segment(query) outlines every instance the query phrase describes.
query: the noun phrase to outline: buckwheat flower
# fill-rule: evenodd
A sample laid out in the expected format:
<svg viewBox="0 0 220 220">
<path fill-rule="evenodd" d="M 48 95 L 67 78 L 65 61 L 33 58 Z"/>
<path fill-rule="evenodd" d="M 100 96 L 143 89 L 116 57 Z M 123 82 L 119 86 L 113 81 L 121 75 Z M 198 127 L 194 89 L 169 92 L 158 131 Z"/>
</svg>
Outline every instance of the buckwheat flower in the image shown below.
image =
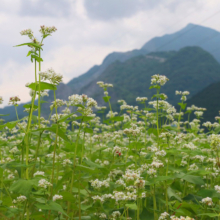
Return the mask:
<svg viewBox="0 0 220 220">
<path fill-rule="evenodd" d="M 127 199 L 127 198 L 124 192 L 113 191 L 115 192 L 112 193 L 114 194 L 112 198 L 116 200 L 117 201 L 122 201 Z"/>
<path fill-rule="evenodd" d="M 92 197 L 92 198 L 94 202 L 99 201 L 103 203 L 104 201 L 105 200 L 101 197 L 97 195 L 95 196 Z"/>
<path fill-rule="evenodd" d="M 46 173 L 42 171 L 38 171 L 33 174 L 34 178 L 36 176 L 44 176 L 45 174 Z"/>
<path fill-rule="evenodd" d="M 107 217 L 105 213 L 94 213 L 95 217 L 96 216 L 100 219 L 107 219 Z"/>
<path fill-rule="evenodd" d="M 8 177 L 8 179 L 14 179 L 16 177 L 12 174 L 9 174 Z"/>
<path fill-rule="evenodd" d="M 103 200 L 110 199 L 114 196 L 111 194 L 105 194 L 103 195 L 102 196 Z"/>
<path fill-rule="evenodd" d="M 194 163 L 190 165 L 188 169 L 189 170 L 198 170 L 200 168 Z"/>
<path fill-rule="evenodd" d="M 212 134 L 208 137 L 208 139 L 212 148 L 215 149 L 220 147 L 220 135 Z"/>
<path fill-rule="evenodd" d="M 55 26 L 47 27 L 43 25 L 39 27 L 41 28 L 40 29 L 39 32 L 42 33 L 43 36 L 47 35 L 51 35 L 50 34 L 57 31 L 57 28 Z"/>
<path fill-rule="evenodd" d="M 215 187 L 214 185 L 215 190 L 219 193 L 220 193 L 220 186 L 216 185 Z"/>
<path fill-rule="evenodd" d="M 115 211 L 110 215 L 110 219 L 115 220 L 121 216 L 121 213 L 119 211 Z"/>
<path fill-rule="evenodd" d="M 23 30 L 19 33 L 22 35 L 26 35 L 32 40 L 34 38 L 33 33 L 34 32 L 30 29 L 27 29 Z"/>
<path fill-rule="evenodd" d="M 18 152 L 20 151 L 18 150 L 17 146 L 16 146 L 9 151 L 9 152 L 13 154 L 17 153 Z"/>
<path fill-rule="evenodd" d="M 142 198 L 146 198 L 146 193 L 144 191 L 141 195 Z"/>
<path fill-rule="evenodd" d="M 122 151 L 120 147 L 116 146 L 115 146 L 112 151 L 112 152 L 114 155 L 118 155 L 121 156 L 122 155 Z"/>
<path fill-rule="evenodd" d="M 105 160 L 104 162 L 103 160 L 103 165 L 108 166 L 109 165 L 109 161 Z"/>
<path fill-rule="evenodd" d="M 101 181 L 100 182 L 97 178 L 96 180 L 92 181 L 94 180 L 89 181 L 91 182 L 91 186 L 97 189 L 101 188 L 102 187 L 108 188 L 110 186 L 108 181 L 107 180 Z"/>
<path fill-rule="evenodd" d="M 9 100 L 9 105 L 17 105 L 20 100 L 20 98 L 16 96 L 15 97 L 11 97 Z"/>
<path fill-rule="evenodd" d="M 126 185 L 123 179 L 120 179 L 115 182 L 115 183 L 124 187 L 126 187 Z"/>
<path fill-rule="evenodd" d="M 155 176 L 156 176 L 157 171 L 155 169 L 151 168 L 146 172 L 150 175 Z"/>
<path fill-rule="evenodd" d="M 98 85 L 101 87 L 103 87 L 104 83 L 103 81 L 98 81 L 97 84 Z"/>
<path fill-rule="evenodd" d="M 166 212 L 163 213 L 162 212 L 158 220 L 168 220 L 170 215 Z"/>
<path fill-rule="evenodd" d="M 201 117 L 203 114 L 203 112 L 201 111 L 195 111 L 194 113 L 197 117 Z"/>
<path fill-rule="evenodd" d="M 64 159 L 62 163 L 63 166 L 71 165 L 73 163 L 68 159 Z"/>
<path fill-rule="evenodd" d="M 149 99 L 146 97 L 138 97 L 137 96 L 136 101 L 143 102 L 147 101 Z"/>
<path fill-rule="evenodd" d="M 169 80 L 166 76 L 157 74 L 158 75 L 155 75 L 151 76 L 151 84 L 160 84 L 162 86 Z"/>
<path fill-rule="evenodd" d="M 163 150 L 159 151 L 155 153 L 156 156 L 160 156 L 164 157 L 166 154 L 167 153 Z"/>
<path fill-rule="evenodd" d="M 4 103 L 3 102 L 3 99 L 1 95 L 0 97 L 0 104 Z"/>
<path fill-rule="evenodd" d="M 194 157 L 193 158 L 193 159 L 197 159 L 201 161 L 202 163 L 206 157 L 207 156 L 197 155 Z"/>
<path fill-rule="evenodd" d="M 47 96 L 48 98 L 49 95 L 47 91 L 42 91 L 40 94 L 41 97 L 43 97 Z"/>
<path fill-rule="evenodd" d="M 45 72 L 39 72 L 39 76 L 41 76 L 41 80 L 46 81 L 46 80 L 50 81 L 51 84 L 57 85 L 62 82 L 63 76 L 60 74 L 58 74 L 51 68 L 49 69 Z"/>
<path fill-rule="evenodd" d="M 75 94 L 73 95 L 68 97 L 69 101 L 70 101 L 70 105 L 76 105 L 84 103 L 83 102 L 82 96 L 78 95 L 79 94 Z"/>
<path fill-rule="evenodd" d="M 201 200 L 203 201 L 200 201 L 204 204 L 209 205 L 207 206 L 212 206 L 213 205 L 212 198 L 208 197 L 205 198 Z"/>
<path fill-rule="evenodd" d="M 164 167 L 164 164 L 160 162 L 155 161 L 154 160 L 151 164 L 152 167 L 157 168 Z"/>
<path fill-rule="evenodd" d="M 61 195 L 57 195 L 57 194 L 53 196 L 53 201 L 60 200 L 64 199 L 63 198 L 63 196 Z"/>
<path fill-rule="evenodd" d="M 23 202 L 27 200 L 27 197 L 22 195 L 18 197 L 17 198 L 17 202 Z"/>
<path fill-rule="evenodd" d="M 118 114 L 118 112 L 109 111 L 109 112 L 106 116 L 107 118 L 111 118 Z"/>
<path fill-rule="evenodd" d="M 176 95 L 182 95 L 182 92 L 181 91 L 177 91 L 176 89 L 175 94 Z"/>
<path fill-rule="evenodd" d="M 45 179 L 41 179 L 40 181 L 39 179 L 38 186 L 46 189 L 48 186 L 52 186 L 52 184 L 46 180 Z"/>
<path fill-rule="evenodd" d="M 145 180 L 139 179 L 137 179 L 134 183 L 134 184 L 137 188 L 142 189 L 145 187 Z"/>
<path fill-rule="evenodd" d="M 87 101 L 86 105 L 88 105 L 86 106 L 91 108 L 92 107 L 96 107 L 97 106 L 97 102 L 93 99 L 92 98 L 88 98 Z"/>
<path fill-rule="evenodd" d="M 125 180 L 126 181 L 133 181 L 137 179 L 140 179 L 140 174 L 137 170 L 136 172 L 132 170 L 126 170 L 125 175 L 122 175 L 122 176 Z"/>
</svg>

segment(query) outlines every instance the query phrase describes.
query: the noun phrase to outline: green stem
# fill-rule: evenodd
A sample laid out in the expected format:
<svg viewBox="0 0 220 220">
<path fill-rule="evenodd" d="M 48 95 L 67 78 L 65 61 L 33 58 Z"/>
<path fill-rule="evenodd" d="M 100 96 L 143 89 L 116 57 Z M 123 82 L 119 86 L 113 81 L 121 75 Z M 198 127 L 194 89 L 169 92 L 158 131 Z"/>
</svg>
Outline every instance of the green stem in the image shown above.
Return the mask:
<svg viewBox="0 0 220 220">
<path fill-rule="evenodd" d="M 154 214 L 154 220 L 155 220 L 159 219 L 157 217 L 156 209 L 157 211 L 156 197 L 156 192 L 155 188 L 156 188 L 154 183 L 154 189 L 153 200 Z"/>
<path fill-rule="evenodd" d="M 38 117 L 39 129 L 40 127 L 40 122 L 41 108 L 41 101 L 40 90 L 40 86 L 41 78 L 39 74 L 39 87 L 38 94 L 39 92 L 38 97 Z M 39 71 L 41 71 L 41 63 L 39 60 Z M 41 52 L 39 48 L 39 58 L 41 58 Z"/>
<path fill-rule="evenodd" d="M 159 136 L 159 122 L 158 109 L 159 105 L 158 107 L 159 101 L 158 96 L 157 98 L 157 103 L 156 112 L 157 116 L 156 114 L 157 118 L 157 128 L 158 138 Z M 159 93 L 159 89 L 157 89 L 157 96 Z"/>
<path fill-rule="evenodd" d="M 53 157 L 53 161 L 52 176 L 51 181 L 52 185 L 51 190 L 51 197 L 52 199 L 53 191 L 53 187 L 54 177 L 55 163 L 56 149 L 57 145 L 58 131 L 58 124 L 57 122 L 56 133 L 55 141 L 54 146 Z M 56 98 L 55 89 L 54 91 L 54 95 L 55 105 L 56 114 L 56 118 L 58 121 L 57 107 L 56 102 Z"/>
</svg>

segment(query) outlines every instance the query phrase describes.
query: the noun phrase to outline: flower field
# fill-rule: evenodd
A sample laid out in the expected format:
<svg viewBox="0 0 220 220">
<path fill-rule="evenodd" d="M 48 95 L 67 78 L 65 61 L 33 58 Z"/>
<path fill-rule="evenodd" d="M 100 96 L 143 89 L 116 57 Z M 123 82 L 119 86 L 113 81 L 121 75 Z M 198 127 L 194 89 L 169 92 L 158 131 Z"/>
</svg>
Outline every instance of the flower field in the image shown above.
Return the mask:
<svg viewBox="0 0 220 220">
<path fill-rule="evenodd" d="M 56 27 L 49 27 L 41 26 L 40 31 L 42 37 L 41 42 L 37 40 L 30 29 L 22 31 L 21 35 L 27 35 L 31 42 L 16 46 L 28 46 L 30 50 L 28 55 L 33 63 L 33 73 L 36 81 L 25 84 L 30 90 L 30 94 L 32 98 L 31 104 L 23 105 L 28 114 L 26 118 L 18 118 L 17 107 L 21 98 L 17 96 L 10 98 L 9 103 L 15 107 L 16 121 L 4 122 L 4 115 L 0 115 L 0 219 L 21 220 L 25 219 L 30 220 L 51 219 L 61 220 L 65 219 L 86 220 L 130 220 L 199 220 L 220 219 L 220 180 L 219 176 L 220 116 L 215 117 L 216 123 L 201 122 L 203 113 L 206 109 L 194 106 L 188 107 L 186 103 L 188 91 L 176 91 L 176 95 L 181 99 L 176 108 L 168 103 L 166 94 L 161 93 L 163 86 L 169 79 L 161 75 L 152 75 L 150 88 L 156 92 L 152 97 L 137 97 L 137 106 L 129 106 L 125 100 L 119 100 L 120 111 L 116 112 L 111 106 L 111 92 L 114 88 L 112 84 L 97 81 L 97 86 L 103 87 L 103 99 L 106 105 L 101 107 L 94 99 L 84 95 L 73 94 L 66 100 L 56 99 L 56 87 L 62 80 L 62 75 L 56 73 L 53 69 L 41 70 L 42 59 L 41 54 L 44 39 L 56 31 Z M 51 113 L 48 118 L 41 117 L 41 108 L 44 104 L 43 97 L 48 94 L 49 89 L 54 93 L 54 100 L 50 106 Z M 0 97 L 0 104 L 4 99 Z"/>
</svg>

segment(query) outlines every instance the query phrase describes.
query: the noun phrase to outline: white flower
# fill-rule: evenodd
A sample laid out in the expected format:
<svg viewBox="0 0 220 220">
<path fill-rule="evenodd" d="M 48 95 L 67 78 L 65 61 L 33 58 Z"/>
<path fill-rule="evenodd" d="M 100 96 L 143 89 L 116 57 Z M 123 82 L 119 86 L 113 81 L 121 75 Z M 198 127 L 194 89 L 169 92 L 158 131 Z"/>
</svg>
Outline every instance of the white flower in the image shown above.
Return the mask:
<svg viewBox="0 0 220 220">
<path fill-rule="evenodd" d="M 151 76 L 151 84 L 160 84 L 162 86 L 169 80 L 166 76 L 157 74 L 158 75 L 155 75 Z"/>
<path fill-rule="evenodd" d="M 18 150 L 17 146 L 16 146 L 9 151 L 9 152 L 13 154 L 17 153 L 18 152 L 20 151 Z"/>
<path fill-rule="evenodd" d="M 207 197 L 203 199 L 202 200 L 201 202 L 209 206 L 212 206 L 213 205 L 212 198 L 208 197 Z"/>
<path fill-rule="evenodd" d="M 36 172 L 35 172 L 33 176 L 35 177 L 36 176 L 44 176 L 45 174 L 46 173 L 42 171 L 38 171 Z"/>
<path fill-rule="evenodd" d="M 3 102 L 3 99 L 0 95 L 0 104 L 4 103 Z"/>
<path fill-rule="evenodd" d="M 20 195 L 22 196 L 17 197 L 17 202 L 23 202 L 27 199 L 26 196 Z"/>
<path fill-rule="evenodd" d="M 38 186 L 46 189 L 48 186 L 52 186 L 52 184 L 46 180 L 45 179 L 41 179 L 40 181 L 39 179 Z"/>
<path fill-rule="evenodd" d="M 68 159 L 64 159 L 62 163 L 63 166 L 71 165 L 73 163 Z"/>
<path fill-rule="evenodd" d="M 217 192 L 220 193 L 220 186 L 217 185 L 214 187 Z"/>
<path fill-rule="evenodd" d="M 53 201 L 60 200 L 64 199 L 63 198 L 63 196 L 61 195 L 57 195 L 57 194 L 53 196 Z"/>
</svg>

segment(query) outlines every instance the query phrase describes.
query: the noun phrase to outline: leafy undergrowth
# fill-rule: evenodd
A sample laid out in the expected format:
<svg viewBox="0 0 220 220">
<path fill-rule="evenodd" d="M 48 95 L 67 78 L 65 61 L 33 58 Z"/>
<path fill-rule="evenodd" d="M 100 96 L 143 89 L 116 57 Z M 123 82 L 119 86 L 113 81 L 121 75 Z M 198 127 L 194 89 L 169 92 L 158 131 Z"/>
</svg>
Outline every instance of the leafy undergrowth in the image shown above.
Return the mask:
<svg viewBox="0 0 220 220">
<path fill-rule="evenodd" d="M 40 31 L 42 35 L 42 40 L 38 43 L 30 29 L 23 31 L 22 35 L 28 35 L 32 42 L 20 45 L 26 45 L 32 48 L 28 53 L 35 65 L 35 82 L 26 85 L 31 89 L 32 103 L 24 106 L 29 116 L 16 121 L 4 123 L 1 119 L 0 130 L 0 219 L 30 219 L 34 220 L 43 219 L 80 219 L 85 220 L 94 219 L 107 219 L 116 220 L 127 219 L 148 220 L 219 219 L 220 208 L 219 157 L 220 135 L 219 117 L 216 117 L 217 122 L 212 124 L 208 121 L 201 126 L 200 121 L 205 109 L 194 106 L 186 107 L 185 101 L 189 92 L 175 92 L 181 99 L 179 112 L 166 101 L 167 96 L 159 91 L 168 79 L 164 76 L 156 75 L 152 76 L 150 89 L 156 90 L 151 102 L 145 97 L 135 99 L 143 108 L 127 105 L 124 100 L 119 100 L 121 112 L 112 111 L 108 89 L 114 85 L 101 82 L 96 83 L 104 90 L 104 100 L 109 107 L 109 113 L 105 116 L 105 106 L 99 107 L 95 100 L 84 95 L 71 95 L 67 101 L 56 99 L 56 87 L 62 80 L 62 76 L 51 69 L 41 72 L 41 52 L 43 39 L 55 31 L 54 27 L 46 27 L 42 26 Z M 51 106 L 51 114 L 48 120 L 41 117 L 41 107 L 44 103 L 43 98 L 47 90 L 54 90 L 54 100 Z M 15 113 L 20 98 L 12 97 L 9 103 L 15 106 Z M 184 114 L 188 114 L 188 121 L 182 121 Z M 190 121 L 191 113 L 197 118 Z M 38 106 L 34 101 L 38 95 Z M 37 75 L 37 65 L 40 69 Z M 37 116 L 32 113 L 37 110 Z M 0 103 L 4 100 L 0 96 Z M 96 115 L 103 115 L 102 119 Z"/>
</svg>

